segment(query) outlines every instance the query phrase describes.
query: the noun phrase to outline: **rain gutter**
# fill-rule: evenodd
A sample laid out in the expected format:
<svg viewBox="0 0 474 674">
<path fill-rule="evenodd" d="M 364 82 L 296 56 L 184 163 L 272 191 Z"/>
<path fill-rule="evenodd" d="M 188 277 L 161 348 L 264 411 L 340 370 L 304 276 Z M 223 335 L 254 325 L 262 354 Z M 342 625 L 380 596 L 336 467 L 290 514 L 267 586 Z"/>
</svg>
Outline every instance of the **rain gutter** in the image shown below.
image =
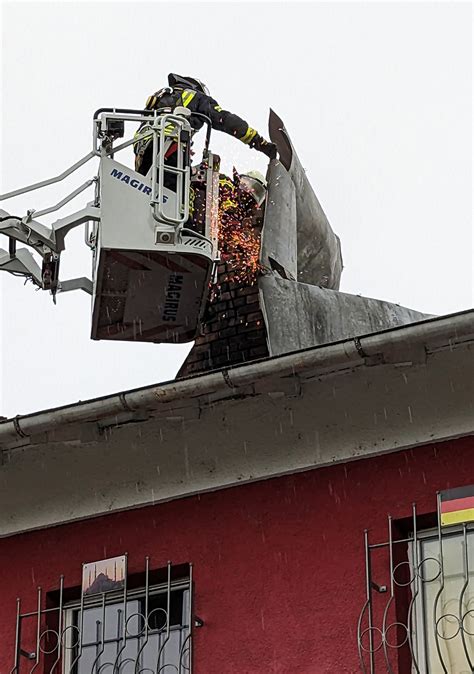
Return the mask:
<svg viewBox="0 0 474 674">
<path fill-rule="evenodd" d="M 23 440 L 27 445 L 27 439 L 40 433 L 57 429 L 66 425 L 97 421 L 118 414 L 143 410 L 159 410 L 161 405 L 223 392 L 223 398 L 232 398 L 239 394 L 239 390 L 253 385 L 260 380 L 274 376 L 280 379 L 298 376 L 310 372 L 325 372 L 364 366 L 409 361 L 414 350 L 426 357 L 426 351 L 445 347 L 452 348 L 457 344 L 474 340 L 474 309 L 388 330 L 278 356 L 188 378 L 124 392 L 46 411 L 16 417 L 0 423 L 0 449 Z"/>
</svg>

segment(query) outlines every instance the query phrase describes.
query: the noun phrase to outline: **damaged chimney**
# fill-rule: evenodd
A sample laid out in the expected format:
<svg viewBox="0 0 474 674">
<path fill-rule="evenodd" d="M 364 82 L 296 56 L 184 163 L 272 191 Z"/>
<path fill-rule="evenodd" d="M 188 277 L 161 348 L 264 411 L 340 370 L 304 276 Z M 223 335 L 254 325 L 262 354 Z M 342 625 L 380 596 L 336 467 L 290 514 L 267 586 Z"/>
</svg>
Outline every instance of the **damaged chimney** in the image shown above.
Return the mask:
<svg viewBox="0 0 474 674">
<path fill-rule="evenodd" d="M 222 256 L 217 278 L 203 322 L 203 330 L 177 376 L 183 377 L 267 357 L 293 352 L 427 319 L 427 315 L 389 302 L 353 295 L 338 290 L 343 266 L 340 241 L 332 229 L 298 157 L 282 120 L 271 110 L 269 122 L 270 139 L 278 146 L 279 159 L 270 162 L 267 174 L 267 190 L 264 216 L 260 209 L 247 222 L 235 208 L 232 218 L 220 218 L 219 246 Z M 219 205 L 228 203 L 220 192 Z"/>
<path fill-rule="evenodd" d="M 265 323 L 261 309 L 257 280 L 259 273 L 260 236 L 263 218 L 263 213 L 259 208 L 251 222 L 243 222 L 240 227 L 233 229 L 224 225 L 222 229 L 223 237 L 221 244 L 222 258 L 217 271 L 217 283 L 213 285 L 210 298 L 202 323 L 202 334 L 198 336 L 192 349 L 178 373 L 177 378 L 188 376 L 269 356 Z M 247 239 L 242 246 L 229 246 L 229 239 L 234 237 L 240 232 Z M 246 245 L 252 245 L 252 253 L 235 254 L 236 249 L 245 252 Z M 252 264 L 248 265 L 250 254 Z"/>
</svg>

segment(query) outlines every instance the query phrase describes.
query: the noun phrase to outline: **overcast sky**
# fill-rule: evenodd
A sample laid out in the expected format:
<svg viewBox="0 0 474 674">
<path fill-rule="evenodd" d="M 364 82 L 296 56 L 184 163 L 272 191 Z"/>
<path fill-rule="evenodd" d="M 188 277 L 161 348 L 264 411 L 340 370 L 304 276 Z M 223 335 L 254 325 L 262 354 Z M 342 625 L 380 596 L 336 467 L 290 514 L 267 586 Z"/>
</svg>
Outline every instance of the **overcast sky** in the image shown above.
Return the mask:
<svg viewBox="0 0 474 674">
<path fill-rule="evenodd" d="M 341 239 L 345 266 L 340 290 L 387 300 L 432 314 L 444 314 L 472 307 L 472 11 L 470 2 L 348 3 L 221 2 L 217 3 L 11 2 L 2 4 L 2 192 L 56 175 L 92 149 L 92 113 L 101 106 L 142 107 L 149 94 L 165 85 L 168 71 L 193 75 L 205 81 L 221 106 L 235 112 L 266 136 L 269 106 L 281 116 L 330 222 Z M 174 378 L 191 345 L 145 345 L 90 341 L 90 298 L 82 293 L 63 294 L 54 307 L 50 295 L 2 272 L 0 276 L 0 415 L 12 416 Z M 95 173 L 95 163 L 64 183 L 2 204 L 11 214 L 24 215 L 27 209 L 51 205 Z M 224 170 L 265 169 L 264 158 L 233 139 L 216 133 L 211 146 L 222 157 Z M 81 230 L 70 234 L 62 261 L 61 278 L 90 275 L 90 258 Z M 82 207 L 92 197 L 80 196 L 55 218 Z M 0 236 L 0 247 L 7 248 L 7 239 Z"/>
</svg>

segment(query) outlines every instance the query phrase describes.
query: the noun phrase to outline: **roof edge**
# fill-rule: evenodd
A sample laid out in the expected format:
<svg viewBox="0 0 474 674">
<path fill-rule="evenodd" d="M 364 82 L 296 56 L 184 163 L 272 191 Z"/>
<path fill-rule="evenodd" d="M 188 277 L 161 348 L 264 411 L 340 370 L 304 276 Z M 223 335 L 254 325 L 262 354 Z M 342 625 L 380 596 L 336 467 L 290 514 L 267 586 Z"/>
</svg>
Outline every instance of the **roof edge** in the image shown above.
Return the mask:
<svg viewBox="0 0 474 674">
<path fill-rule="evenodd" d="M 280 379 L 319 368 L 325 370 L 345 367 L 365 365 L 375 356 L 387 355 L 381 362 L 393 362 L 393 352 L 407 351 L 418 345 L 434 347 L 452 346 L 474 337 L 474 309 L 460 312 L 345 340 L 235 366 L 229 368 L 114 394 L 49 410 L 18 416 L 0 423 L 0 450 L 14 442 L 27 444 L 28 437 L 69 424 L 92 422 L 124 412 L 157 409 L 163 404 L 188 398 L 196 398 L 220 391 L 228 392 L 228 397 L 236 396 L 240 388 L 251 385 L 257 381 L 275 375 Z"/>
</svg>

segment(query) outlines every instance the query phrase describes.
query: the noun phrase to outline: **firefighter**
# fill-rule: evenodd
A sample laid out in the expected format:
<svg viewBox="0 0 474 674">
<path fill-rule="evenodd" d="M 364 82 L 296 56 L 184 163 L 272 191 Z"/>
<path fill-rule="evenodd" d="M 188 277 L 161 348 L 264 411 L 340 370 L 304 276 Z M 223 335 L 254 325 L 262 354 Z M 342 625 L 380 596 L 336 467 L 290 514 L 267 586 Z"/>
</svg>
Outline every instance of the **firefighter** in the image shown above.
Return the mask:
<svg viewBox="0 0 474 674">
<path fill-rule="evenodd" d="M 267 191 L 267 183 L 263 175 L 258 171 L 252 170 L 239 175 L 238 184 L 241 192 L 247 195 L 250 199 L 253 206 L 261 207 L 265 199 Z"/>
<path fill-rule="evenodd" d="M 239 174 L 234 167 L 232 178 L 224 174 L 219 175 L 219 250 L 221 263 L 226 267 L 221 271 L 218 284 L 212 284 L 210 297 L 206 306 L 204 321 L 208 321 L 217 314 L 213 305 L 218 299 L 222 291 L 220 283 L 228 282 L 251 285 L 255 283 L 259 274 L 266 270 L 260 262 L 260 233 L 262 221 L 262 208 L 267 192 L 267 183 L 262 174 L 257 171 L 249 171 L 244 174 Z"/>
<path fill-rule="evenodd" d="M 260 208 L 264 202 L 267 190 L 267 185 L 265 179 L 261 173 L 253 170 L 240 174 L 234 169 L 233 179 L 222 173 L 219 178 L 219 208 L 222 219 L 232 219 L 236 222 L 243 223 L 253 216 L 257 208 Z"/>
<path fill-rule="evenodd" d="M 223 261 L 227 263 L 235 278 L 246 277 L 254 279 L 261 266 L 259 262 L 260 240 L 259 221 L 263 215 L 261 210 L 266 194 L 266 182 L 263 176 L 257 171 L 250 171 L 239 175 L 235 169 L 233 179 L 221 173 L 219 180 L 219 249 Z"/>
<path fill-rule="evenodd" d="M 179 106 L 185 107 L 194 112 L 206 115 L 211 120 L 212 128 L 234 136 L 250 147 L 263 153 L 271 159 L 276 158 L 277 152 L 274 144 L 266 140 L 238 116 L 222 109 L 214 98 L 210 96 L 207 87 L 201 82 L 194 78 L 170 73 L 168 77 L 169 88 L 164 88 L 149 97 L 146 103 L 146 110 L 154 110 L 163 108 L 173 110 Z M 134 143 L 135 161 L 135 169 L 143 175 L 147 174 L 152 162 L 152 135 Z M 190 123 L 194 131 L 198 131 L 205 123 L 199 116 L 191 114 Z M 176 150 L 172 144 L 167 153 L 166 160 L 171 165 L 176 165 Z M 146 128 L 145 122 L 138 131 L 142 134 Z"/>
</svg>

